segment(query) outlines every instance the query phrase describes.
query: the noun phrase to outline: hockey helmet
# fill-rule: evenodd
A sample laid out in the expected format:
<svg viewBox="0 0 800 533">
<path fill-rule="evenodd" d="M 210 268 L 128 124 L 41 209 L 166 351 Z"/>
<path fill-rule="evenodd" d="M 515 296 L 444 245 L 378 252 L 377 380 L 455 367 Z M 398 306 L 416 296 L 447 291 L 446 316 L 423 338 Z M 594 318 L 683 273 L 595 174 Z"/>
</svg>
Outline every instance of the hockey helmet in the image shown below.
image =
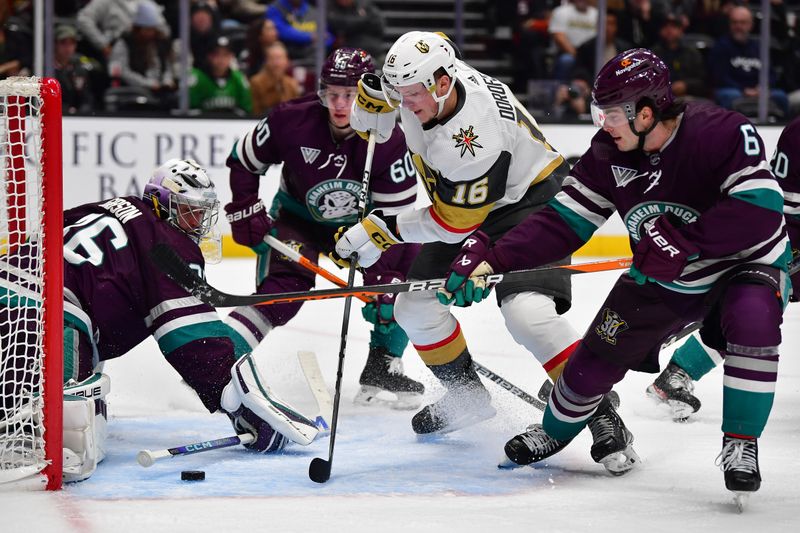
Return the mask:
<svg viewBox="0 0 800 533">
<path fill-rule="evenodd" d="M 456 53 L 449 39 L 437 33 L 421 31 L 412 31 L 404 34 L 394 43 L 387 53 L 382 73 L 382 87 L 387 100 L 392 106 L 402 105 L 402 97 L 396 88 L 421 83 L 439 105 L 439 112 L 452 91 L 457 77 Z M 452 81 L 449 92 L 439 97 L 435 93 L 436 82 L 434 74 L 442 68 Z"/>
<path fill-rule="evenodd" d="M 152 205 L 157 215 L 192 236 L 199 239 L 208 234 L 216 224 L 219 204 L 213 182 L 202 167 L 192 159 L 170 159 L 157 168 L 145 186 L 143 194 L 144 201 Z"/>
<path fill-rule="evenodd" d="M 664 62 L 650 50 L 642 48 L 628 50 L 619 54 L 604 65 L 596 76 L 592 92 L 592 115 L 595 123 L 599 128 L 606 124 L 616 126 L 633 121 L 636 114 L 636 105 L 644 98 L 650 99 L 657 114 L 666 110 L 674 101 L 668 69 Z M 617 113 L 610 113 L 613 108 Z"/>
<path fill-rule="evenodd" d="M 356 87 L 363 73 L 375 73 L 375 67 L 371 55 L 364 50 L 358 48 L 346 47 L 342 47 L 332 52 L 326 59 L 321 69 L 320 76 L 320 84 L 323 89 L 329 85 Z"/>
</svg>

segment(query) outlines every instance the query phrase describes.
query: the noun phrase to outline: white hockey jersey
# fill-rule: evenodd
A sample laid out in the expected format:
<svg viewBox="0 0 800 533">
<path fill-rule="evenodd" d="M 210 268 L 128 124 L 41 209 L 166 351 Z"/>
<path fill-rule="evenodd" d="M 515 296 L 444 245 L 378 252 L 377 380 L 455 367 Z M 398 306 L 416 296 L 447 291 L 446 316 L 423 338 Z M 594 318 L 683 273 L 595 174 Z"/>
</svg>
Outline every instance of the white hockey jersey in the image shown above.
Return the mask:
<svg viewBox="0 0 800 533">
<path fill-rule="evenodd" d="M 423 126 L 411 111 L 401 108 L 400 115 L 408 147 L 432 204 L 427 209 L 402 211 L 397 217 L 397 225 L 400 236 L 405 242 L 460 242 L 479 227 L 491 211 L 520 200 L 530 186 L 543 180 L 564 162 L 564 158 L 547 143 L 535 120 L 518 101 L 506 85 L 458 60 L 458 80 L 454 89 L 459 99 L 454 114 L 441 121 L 435 120 Z"/>
</svg>

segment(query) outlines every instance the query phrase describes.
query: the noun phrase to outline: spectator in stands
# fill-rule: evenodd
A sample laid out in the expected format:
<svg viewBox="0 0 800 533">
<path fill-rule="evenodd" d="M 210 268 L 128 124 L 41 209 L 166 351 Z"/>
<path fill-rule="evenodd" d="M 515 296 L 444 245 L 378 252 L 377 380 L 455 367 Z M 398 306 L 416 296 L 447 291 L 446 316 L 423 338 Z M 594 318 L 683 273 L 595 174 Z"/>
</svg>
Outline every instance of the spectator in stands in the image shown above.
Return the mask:
<svg viewBox="0 0 800 533">
<path fill-rule="evenodd" d="M 709 56 L 709 64 L 713 82 L 715 98 L 721 107 L 740 110 L 748 114 L 759 94 L 759 76 L 762 67 L 758 39 L 751 35 L 753 24 L 753 15 L 747 7 L 738 6 L 731 9 L 729 15 L 729 33 L 718 39 Z M 785 117 L 788 113 L 788 100 L 785 91 L 772 87 L 769 98 Z M 774 87 L 775 79 L 774 71 L 770 69 L 770 86 Z"/>
<path fill-rule="evenodd" d="M 266 60 L 262 68 L 257 74 L 250 78 L 250 86 L 252 98 L 252 106 L 253 114 L 257 116 L 264 116 L 277 104 L 299 97 L 302 93 L 299 83 L 292 76 L 288 75 L 290 63 L 286 47 L 280 42 L 275 42 L 265 50 Z"/>
<path fill-rule="evenodd" d="M 274 43 L 279 42 L 277 30 L 275 24 L 271 19 L 262 18 L 254 21 L 249 25 L 245 45 L 245 49 L 240 57 L 240 64 L 245 65 L 245 71 L 248 77 L 252 77 L 261 70 L 265 60 L 265 50 Z"/>
<path fill-rule="evenodd" d="M 583 80 L 588 87 L 593 83 L 595 76 L 597 39 L 590 39 L 579 47 L 576 54 L 576 63 L 572 73 L 572 78 Z M 606 16 L 605 49 L 602 55 L 601 66 L 622 52 L 633 47 L 630 43 L 618 37 L 618 20 L 617 15 L 614 11 L 608 10 Z"/>
<path fill-rule="evenodd" d="M 351 47 L 363 49 L 370 53 L 376 63 L 381 64 L 384 51 L 383 39 L 385 26 L 383 17 L 378 8 L 373 5 L 370 0 L 335 0 L 328 3 L 327 20 L 329 27 L 335 38 L 334 48 Z"/>
<path fill-rule="evenodd" d="M 270 2 L 253 0 L 218 0 L 219 7 L 226 19 L 233 19 L 243 23 L 248 24 L 258 19 L 263 17 L 265 9 L 265 4 Z"/>
<path fill-rule="evenodd" d="M 591 120 L 590 105 L 591 89 L 589 84 L 584 79 L 578 78 L 573 78 L 569 84 L 562 84 L 557 87 L 554 95 L 553 110 L 552 116 L 557 120 Z"/>
<path fill-rule="evenodd" d="M 155 9 L 158 29 L 164 36 L 169 37 L 169 28 L 159 8 L 149 0 L 91 0 L 77 15 L 77 24 L 80 31 L 94 47 L 98 54 L 98 59 L 107 59 L 111 55 L 114 44 L 126 33 L 130 31 L 134 19 L 138 12 L 138 6 L 142 3 L 152 4 Z"/>
<path fill-rule="evenodd" d="M 659 14 L 665 14 L 665 6 L 661 4 L 655 4 L 650 0 L 625 0 L 625 9 L 619 16 L 619 36 L 630 43 L 635 47 L 641 47 L 650 48 L 658 36 L 659 22 Z"/>
<path fill-rule="evenodd" d="M 511 2 L 497 2 L 495 7 L 497 22 L 501 24 L 508 24 L 512 29 L 513 46 L 511 50 L 514 75 L 512 90 L 519 93 L 527 92 L 527 81 L 532 79 L 537 80 L 543 79 L 548 77 L 546 60 L 547 50 L 550 44 L 550 37 L 548 29 L 549 21 L 553 8 L 560 4 L 560 0 L 519 0 Z"/>
<path fill-rule="evenodd" d="M 219 21 L 220 16 L 216 6 L 204 1 L 193 3 L 191 8 L 190 23 L 190 49 L 192 56 L 192 65 L 199 68 L 205 67 L 204 63 L 209 52 L 214 45 L 214 40 L 219 33 L 220 27 Z"/>
<path fill-rule="evenodd" d="M 33 61 L 33 37 L 32 14 L 28 5 L 28 9 L 22 9 L 18 6 L 8 6 L 7 17 L 0 33 L 3 40 L 2 47 L 0 51 L 0 79 L 10 76 L 31 76 Z"/>
<path fill-rule="evenodd" d="M 115 43 L 109 58 L 109 73 L 113 82 L 120 81 L 129 87 L 137 87 L 151 91 L 165 109 L 173 107 L 176 84 L 171 46 L 164 32 L 163 20 L 158 7 L 154 3 L 145 0 L 140 2 L 130 31 L 122 35 Z"/>
<path fill-rule="evenodd" d="M 277 0 L 267 8 L 265 16 L 274 22 L 278 32 L 279 39 L 286 45 L 291 59 L 296 62 L 309 66 L 313 61 L 313 46 L 317 37 L 316 9 L 310 5 L 307 0 Z M 326 47 L 330 47 L 334 41 L 332 35 L 326 31 Z"/>
<path fill-rule="evenodd" d="M 55 30 L 54 64 L 55 76 L 61 87 L 62 99 L 62 110 L 63 114 L 72 113 L 88 113 L 94 108 L 94 96 L 91 86 L 91 72 L 93 66 L 89 59 L 76 53 L 78 34 L 77 30 L 71 25 L 60 25 Z"/>
<path fill-rule="evenodd" d="M 652 51 L 665 62 L 669 69 L 673 95 L 677 97 L 707 97 L 706 82 L 706 68 L 700 51 L 693 46 L 688 45 L 683 41 L 684 27 L 681 18 L 673 14 L 669 14 L 663 20 L 659 35 L 659 41 L 653 46 Z"/>
<path fill-rule="evenodd" d="M 589 0 L 570 0 L 570 3 L 561 5 L 553 10 L 549 25 L 549 31 L 557 50 L 557 56 L 554 68 L 553 77 L 561 81 L 567 81 L 576 61 L 577 48 L 587 41 L 595 37 L 597 30 L 597 9 L 589 4 Z"/>
<path fill-rule="evenodd" d="M 250 114 L 252 110 L 251 95 L 247 80 L 241 71 L 234 67 L 234 61 L 235 57 L 228 38 L 221 36 L 214 41 L 215 45 L 208 54 L 205 68 L 193 68 L 191 74 L 189 85 L 190 108 L 209 112 L 215 112 L 234 113 L 240 115 Z"/>
</svg>

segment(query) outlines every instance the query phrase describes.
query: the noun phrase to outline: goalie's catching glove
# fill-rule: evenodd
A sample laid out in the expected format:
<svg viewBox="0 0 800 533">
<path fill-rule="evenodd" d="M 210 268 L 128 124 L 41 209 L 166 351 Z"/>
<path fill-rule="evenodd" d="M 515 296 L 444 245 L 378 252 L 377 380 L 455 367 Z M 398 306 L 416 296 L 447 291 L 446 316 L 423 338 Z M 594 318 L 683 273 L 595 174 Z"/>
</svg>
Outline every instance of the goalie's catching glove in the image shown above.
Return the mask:
<svg viewBox="0 0 800 533">
<path fill-rule="evenodd" d="M 664 214 L 644 224 L 641 239 L 634 250 L 633 262 L 628 275 L 641 285 L 649 281 L 671 282 L 679 277 L 689 261 L 697 258 L 699 254 L 699 248 L 689 241 L 671 224 Z"/>
<path fill-rule="evenodd" d="M 445 288 L 437 290 L 437 297 L 442 304 L 447 305 L 453 303 L 457 306 L 465 307 L 483 300 L 489 296 L 492 286 L 486 283 L 485 278 L 477 277 L 493 274 L 492 266 L 484 259 L 488 256 L 490 240 L 487 234 L 481 231 L 476 231 L 465 240 L 461 250 L 452 263 L 446 279 Z"/>
<path fill-rule="evenodd" d="M 375 210 L 357 224 L 347 229 L 340 227 L 334 238 L 336 242 L 335 249 L 329 256 L 340 267 L 348 267 L 351 254 L 356 253 L 358 266 L 368 268 L 377 262 L 381 253 L 391 246 L 403 241 L 389 228 L 396 228 L 396 218 L 392 216 L 386 216 L 379 210 Z"/>
<path fill-rule="evenodd" d="M 358 91 L 351 108 L 350 125 L 361 137 L 367 140 L 370 131 L 375 131 L 377 144 L 386 142 L 391 136 L 396 123 L 396 110 L 390 106 L 386 100 L 382 91 L 380 78 L 372 73 L 364 73 L 358 83 Z"/>
</svg>

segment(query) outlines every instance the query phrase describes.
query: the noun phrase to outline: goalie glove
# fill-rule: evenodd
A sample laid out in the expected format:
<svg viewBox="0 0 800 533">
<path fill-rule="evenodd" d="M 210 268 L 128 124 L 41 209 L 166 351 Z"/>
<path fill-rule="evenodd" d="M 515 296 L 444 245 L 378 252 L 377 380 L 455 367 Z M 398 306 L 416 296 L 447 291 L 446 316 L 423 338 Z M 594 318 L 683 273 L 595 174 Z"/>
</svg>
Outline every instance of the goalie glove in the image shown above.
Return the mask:
<svg viewBox="0 0 800 533">
<path fill-rule="evenodd" d="M 302 445 L 309 445 L 318 434 L 319 430 L 314 421 L 300 414 L 298 410 L 276 396 L 265 383 L 252 358 L 252 354 L 246 354 L 237 361 L 231 369 L 231 381 L 223 390 L 221 398 L 221 407 L 229 416 L 237 433 L 250 432 L 256 439 L 245 447 L 266 453 L 282 449 L 287 439 Z"/>
<path fill-rule="evenodd" d="M 481 231 L 476 231 L 465 240 L 461 250 L 451 265 L 446 279 L 445 288 L 438 289 L 437 296 L 441 304 L 448 305 L 453 303 L 457 306 L 464 307 L 480 302 L 488 297 L 493 286 L 486 283 L 485 279 L 478 277 L 493 274 L 494 270 L 485 259 L 488 254 L 490 241 L 489 236 Z"/>
<path fill-rule="evenodd" d="M 642 236 L 634 251 L 632 263 L 629 274 L 640 286 L 649 281 L 671 282 L 679 277 L 690 260 L 697 259 L 700 249 L 683 236 L 669 221 L 666 215 L 661 215 L 650 222 L 646 222 L 643 226 Z"/>
<path fill-rule="evenodd" d="M 393 245 L 403 241 L 388 228 L 396 228 L 396 217 L 384 215 L 380 210 L 375 210 L 357 224 L 347 229 L 341 226 L 334 237 L 336 243 L 334 252 L 330 254 L 330 258 L 338 265 L 345 268 L 349 266 L 350 255 L 357 253 L 357 265 L 366 269 L 376 263 L 380 257 L 381 253 Z"/>
<path fill-rule="evenodd" d="M 390 139 L 396 123 L 396 111 L 386 100 L 382 91 L 380 78 L 372 73 L 364 73 L 358 83 L 358 91 L 351 108 L 350 125 L 363 139 L 368 140 L 369 131 L 376 131 L 376 141 L 379 145 Z"/>
</svg>

